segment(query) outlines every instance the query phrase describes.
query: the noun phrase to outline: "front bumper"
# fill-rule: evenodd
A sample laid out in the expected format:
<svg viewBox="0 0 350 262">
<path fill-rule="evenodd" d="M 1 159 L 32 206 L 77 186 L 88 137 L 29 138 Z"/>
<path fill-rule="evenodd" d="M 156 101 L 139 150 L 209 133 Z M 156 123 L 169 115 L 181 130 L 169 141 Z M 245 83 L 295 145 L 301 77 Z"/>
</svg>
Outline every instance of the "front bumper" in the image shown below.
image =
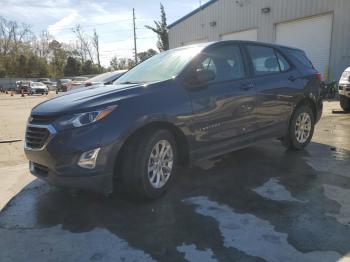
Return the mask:
<svg viewBox="0 0 350 262">
<path fill-rule="evenodd" d="M 90 191 L 101 193 L 111 193 L 113 190 L 113 185 L 111 180 L 112 174 L 104 173 L 103 172 L 91 174 L 91 172 L 87 177 L 80 173 L 80 176 L 73 176 L 71 177 L 67 176 L 63 176 L 49 169 L 45 166 L 29 161 L 29 167 L 31 174 L 53 186 L 69 188 L 74 189 L 78 189 Z"/>
<path fill-rule="evenodd" d="M 32 88 L 31 93 L 36 94 L 44 94 L 48 92 L 47 90 L 43 89 L 33 89 Z"/>
<path fill-rule="evenodd" d="M 86 129 L 76 129 L 59 132 L 57 133 L 53 126 L 49 125 L 28 125 L 28 127 L 35 127 L 46 128 L 51 133 L 42 147 L 32 148 L 28 147 L 31 143 L 27 141 L 27 136 L 26 134 L 25 151 L 26 156 L 30 163 L 30 172 L 35 176 L 54 186 L 64 187 L 87 190 L 102 193 L 110 193 L 113 191 L 114 165 L 117 153 L 119 149 L 118 145 L 112 143 L 105 145 L 101 145 L 101 137 L 102 133 L 98 126 L 93 126 Z M 96 148 L 101 148 L 98 155 L 95 168 L 91 170 L 80 167 L 78 164 L 79 159 L 82 153 Z"/>
</svg>

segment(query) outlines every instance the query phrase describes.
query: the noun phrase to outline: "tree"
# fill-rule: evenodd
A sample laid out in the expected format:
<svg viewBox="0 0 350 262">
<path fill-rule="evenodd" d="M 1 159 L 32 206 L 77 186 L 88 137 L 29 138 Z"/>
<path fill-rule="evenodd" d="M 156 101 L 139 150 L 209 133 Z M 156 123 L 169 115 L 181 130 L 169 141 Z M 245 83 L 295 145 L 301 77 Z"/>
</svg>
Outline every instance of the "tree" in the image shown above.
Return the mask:
<svg viewBox="0 0 350 262">
<path fill-rule="evenodd" d="M 18 59 L 18 64 L 17 68 L 18 74 L 24 76 L 28 76 L 30 75 L 28 71 L 31 70 L 28 66 L 27 61 L 27 57 L 25 55 L 21 54 Z"/>
<path fill-rule="evenodd" d="M 169 50 L 169 39 L 167 25 L 167 20 L 165 10 L 163 5 L 161 4 L 160 3 L 161 19 L 160 21 L 154 21 L 155 27 L 153 27 L 146 25 L 145 27 L 151 30 L 157 34 L 158 38 L 157 46 L 160 52 L 167 50 Z"/>
<path fill-rule="evenodd" d="M 91 43 L 88 36 L 85 34 L 80 25 L 77 25 L 76 27 L 72 29 L 77 38 L 76 47 L 79 52 L 80 53 L 82 62 L 84 62 L 87 60 L 91 60 L 93 64 L 94 59 L 93 58 L 93 53 L 91 49 Z"/>
<path fill-rule="evenodd" d="M 99 67 L 101 67 L 100 58 L 99 41 L 99 37 L 96 31 L 96 29 L 94 29 L 94 33 L 92 39 L 92 43 L 95 49 L 97 60 L 97 65 L 98 63 Z"/>
<path fill-rule="evenodd" d="M 68 51 L 65 50 L 62 44 L 55 40 L 54 40 L 49 43 L 49 47 L 51 54 L 51 59 L 50 63 L 51 69 L 51 75 L 55 77 L 63 76 L 64 72 L 64 68 L 67 58 Z"/>
<path fill-rule="evenodd" d="M 0 78 L 2 78 L 6 77 L 7 74 L 5 69 L 1 64 L 0 67 Z"/>
<path fill-rule="evenodd" d="M 144 52 L 141 52 L 137 54 L 138 58 L 139 61 L 142 62 L 153 56 L 157 54 L 157 50 L 156 52 L 154 49 L 150 49 Z"/>
<path fill-rule="evenodd" d="M 94 69 L 93 64 L 91 60 L 89 60 L 85 61 L 82 65 L 82 74 L 87 75 L 93 74 L 94 73 Z"/>
<path fill-rule="evenodd" d="M 68 57 L 66 66 L 64 68 L 64 75 L 67 76 L 76 76 L 81 74 L 81 65 L 79 61 L 73 57 L 69 56 L 71 57 Z"/>
<path fill-rule="evenodd" d="M 115 55 L 110 61 L 110 65 L 113 70 L 118 70 L 119 68 L 119 62 L 117 57 Z"/>
</svg>

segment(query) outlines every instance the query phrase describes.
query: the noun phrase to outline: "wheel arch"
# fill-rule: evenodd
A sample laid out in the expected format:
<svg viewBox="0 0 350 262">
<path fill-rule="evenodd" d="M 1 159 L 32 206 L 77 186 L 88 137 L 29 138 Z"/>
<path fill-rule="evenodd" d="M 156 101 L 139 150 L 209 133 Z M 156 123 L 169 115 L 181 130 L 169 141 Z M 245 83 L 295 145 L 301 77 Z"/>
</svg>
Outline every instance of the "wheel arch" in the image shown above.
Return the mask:
<svg viewBox="0 0 350 262">
<path fill-rule="evenodd" d="M 316 102 L 312 99 L 308 97 L 303 97 L 305 98 L 300 99 L 296 104 L 294 108 L 293 113 L 294 115 L 294 113 L 297 109 L 298 108 L 302 105 L 306 105 L 310 107 L 313 113 L 314 119 L 316 122 L 317 118 L 317 109 Z"/>
<path fill-rule="evenodd" d="M 125 149 L 133 139 L 139 135 L 141 135 L 147 131 L 151 129 L 163 129 L 167 130 L 172 133 L 175 139 L 177 147 L 179 163 L 182 165 L 188 164 L 189 160 L 189 146 L 188 141 L 185 135 L 181 129 L 172 123 L 166 121 L 160 120 L 162 121 L 156 121 L 150 122 L 139 127 L 126 137 L 116 157 L 115 164 L 114 168 L 115 174 L 118 174 L 119 168 L 121 166 L 123 153 Z"/>
</svg>

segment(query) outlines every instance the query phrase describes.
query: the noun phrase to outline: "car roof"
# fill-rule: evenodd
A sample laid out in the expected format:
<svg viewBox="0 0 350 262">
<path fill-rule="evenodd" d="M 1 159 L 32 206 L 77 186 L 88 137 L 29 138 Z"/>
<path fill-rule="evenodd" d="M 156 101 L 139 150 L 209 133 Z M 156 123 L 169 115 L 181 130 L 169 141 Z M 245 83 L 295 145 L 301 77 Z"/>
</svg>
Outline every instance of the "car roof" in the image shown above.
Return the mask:
<svg viewBox="0 0 350 262">
<path fill-rule="evenodd" d="M 203 43 L 195 44 L 184 46 L 179 47 L 174 49 L 175 50 L 179 50 L 187 48 L 200 47 L 198 48 L 202 47 L 204 49 L 214 46 L 216 46 L 223 45 L 228 43 L 235 44 L 253 44 L 258 45 L 269 46 L 275 48 L 281 48 L 294 50 L 301 51 L 303 50 L 296 48 L 288 46 L 272 43 L 260 42 L 256 41 L 238 40 L 224 40 L 222 41 L 216 41 Z"/>
</svg>

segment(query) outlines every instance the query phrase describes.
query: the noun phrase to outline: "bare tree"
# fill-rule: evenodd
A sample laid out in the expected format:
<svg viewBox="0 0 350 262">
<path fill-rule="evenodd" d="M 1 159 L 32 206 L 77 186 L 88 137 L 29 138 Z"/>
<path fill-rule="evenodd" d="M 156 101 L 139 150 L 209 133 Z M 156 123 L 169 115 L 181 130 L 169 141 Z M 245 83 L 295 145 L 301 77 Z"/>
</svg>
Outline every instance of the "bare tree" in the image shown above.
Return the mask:
<svg viewBox="0 0 350 262">
<path fill-rule="evenodd" d="M 51 49 L 50 51 L 50 43 L 53 39 L 53 38 L 49 33 L 48 31 L 42 31 L 42 32 L 39 37 L 40 38 L 35 41 L 35 50 L 38 56 L 40 57 L 47 58 L 48 60 Z"/>
<path fill-rule="evenodd" d="M 30 26 L 26 24 L 18 24 L 17 22 L 13 21 L 9 21 L 2 17 L 0 17 L 0 53 L 5 56 L 9 53 L 11 52 L 17 54 L 17 53 L 20 49 L 20 45 L 25 42 L 28 41 L 33 38 L 33 35 L 30 29 Z"/>
<path fill-rule="evenodd" d="M 97 62 L 100 68 L 101 68 L 100 58 L 99 41 L 99 37 L 96 31 L 96 29 L 94 29 L 94 33 L 92 39 L 92 43 L 95 49 L 97 60 Z"/>
<path fill-rule="evenodd" d="M 77 25 L 76 27 L 72 29 L 75 34 L 77 38 L 77 47 L 79 50 L 82 56 L 82 62 L 84 62 L 87 60 L 91 60 L 92 62 L 94 61 L 93 57 L 93 53 L 91 49 L 91 43 L 88 36 L 85 34 L 80 25 Z"/>
</svg>

